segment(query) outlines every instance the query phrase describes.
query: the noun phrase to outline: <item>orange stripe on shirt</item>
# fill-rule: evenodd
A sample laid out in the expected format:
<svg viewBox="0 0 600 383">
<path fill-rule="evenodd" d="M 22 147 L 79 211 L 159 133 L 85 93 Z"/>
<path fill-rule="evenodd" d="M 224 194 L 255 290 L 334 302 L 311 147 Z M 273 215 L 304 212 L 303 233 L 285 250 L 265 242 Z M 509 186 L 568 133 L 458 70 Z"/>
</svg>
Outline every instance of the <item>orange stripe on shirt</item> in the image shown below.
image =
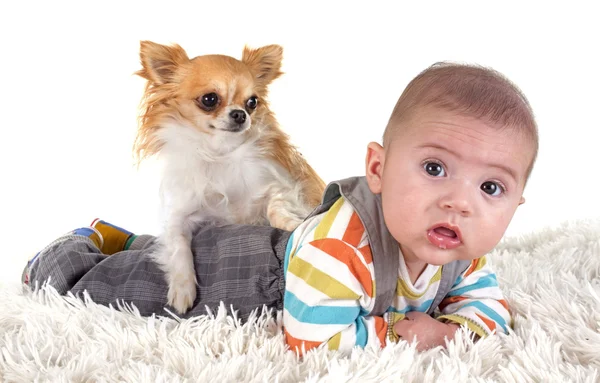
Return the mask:
<svg viewBox="0 0 600 383">
<path fill-rule="evenodd" d="M 477 259 L 472 260 L 471 264 L 468 269 L 464 276 L 465 277 L 469 276 L 470 275 L 474 272 L 479 270 L 483 268 L 487 263 L 485 256 L 482 257 Z"/>
<path fill-rule="evenodd" d="M 369 297 L 373 297 L 373 286 L 371 274 L 365 264 L 362 263 L 360 258 L 356 256 L 354 249 L 344 242 L 338 239 L 330 238 L 324 238 L 326 239 L 316 240 L 311 242 L 310 245 L 325 252 L 332 257 L 347 265 L 350 271 L 360 283 L 366 293 Z"/>
<path fill-rule="evenodd" d="M 366 245 L 358 249 L 361 253 L 367 264 L 371 264 L 373 261 L 372 254 L 370 249 L 370 245 Z"/>
<path fill-rule="evenodd" d="M 381 317 L 376 316 L 378 317 L 374 317 L 375 319 L 374 328 L 375 326 L 375 331 L 380 342 L 381 347 L 384 347 L 386 344 L 387 333 L 388 323 Z"/>
<path fill-rule="evenodd" d="M 507 303 L 504 299 L 501 299 L 497 301 L 507 310 L 508 311 L 509 311 L 509 307 Z"/>
<path fill-rule="evenodd" d="M 304 344 L 305 351 L 321 346 L 322 342 L 302 340 L 294 337 L 288 333 L 286 329 L 284 329 L 284 334 L 286 343 L 292 351 L 297 351 L 301 355 L 303 355 L 302 346 Z"/>
<path fill-rule="evenodd" d="M 442 310 L 447 306 L 451 304 L 465 300 L 468 298 L 461 296 L 451 296 L 453 297 L 444 298 L 440 304 L 439 307 L 440 310 Z"/>
<path fill-rule="evenodd" d="M 358 247 L 364 233 L 364 227 L 357 213 L 353 212 L 343 236 L 342 240 L 347 243 L 354 247 Z"/>
<path fill-rule="evenodd" d="M 471 262 L 471 263 L 464 275 L 464 277 L 466 277 L 473 273 L 477 265 L 478 260 L 476 259 Z"/>
<path fill-rule="evenodd" d="M 490 330 L 492 333 L 496 328 L 496 323 L 493 321 L 482 316 L 478 314 L 475 314 L 478 318 L 482 320 Z"/>
</svg>

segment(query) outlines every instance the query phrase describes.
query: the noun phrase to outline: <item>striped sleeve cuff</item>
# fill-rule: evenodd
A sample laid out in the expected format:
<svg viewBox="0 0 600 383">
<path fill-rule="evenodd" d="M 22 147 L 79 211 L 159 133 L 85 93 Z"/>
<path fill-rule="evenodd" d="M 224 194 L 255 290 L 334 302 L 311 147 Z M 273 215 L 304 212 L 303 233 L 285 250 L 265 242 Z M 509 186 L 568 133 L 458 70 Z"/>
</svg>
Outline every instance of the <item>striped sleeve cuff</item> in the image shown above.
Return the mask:
<svg viewBox="0 0 600 383">
<path fill-rule="evenodd" d="M 391 343 L 397 343 L 400 338 L 395 332 L 393 328 L 395 324 L 399 321 L 404 319 L 405 318 L 405 314 L 393 312 L 389 312 L 387 313 L 386 314 L 386 319 L 388 324 L 387 337 L 387 341 Z"/>
<path fill-rule="evenodd" d="M 468 318 L 458 315 L 450 314 L 448 315 L 441 315 L 435 319 L 445 322 L 450 322 L 465 326 L 480 337 L 485 337 L 491 334 L 480 325 L 474 321 Z"/>
</svg>

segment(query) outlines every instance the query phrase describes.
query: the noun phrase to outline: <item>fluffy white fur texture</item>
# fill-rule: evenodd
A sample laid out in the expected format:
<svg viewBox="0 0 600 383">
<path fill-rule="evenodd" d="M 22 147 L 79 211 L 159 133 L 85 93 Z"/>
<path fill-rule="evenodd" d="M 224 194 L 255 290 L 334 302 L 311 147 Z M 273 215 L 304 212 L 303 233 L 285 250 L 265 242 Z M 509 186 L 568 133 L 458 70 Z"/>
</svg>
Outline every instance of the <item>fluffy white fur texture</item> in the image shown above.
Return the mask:
<svg viewBox="0 0 600 383">
<path fill-rule="evenodd" d="M 263 314 L 243 326 L 221 312 L 188 320 L 179 320 L 167 317 L 141 318 L 134 309 L 119 311 L 70 297 L 60 297 L 49 287 L 32 293 L 15 285 L 0 288 L 0 380 L 4 382 L 30 382 L 34 381 L 75 382 L 91 381 L 168 382 L 196 381 L 205 382 L 355 382 L 405 381 L 412 382 L 600 382 L 600 221 L 566 223 L 558 228 L 541 230 L 523 237 L 505 239 L 490 256 L 515 318 L 514 334 L 489 337 L 474 344 L 462 333 L 444 349 L 439 348 L 419 353 L 405 342 L 388 346 L 381 350 L 354 350 L 350 356 L 322 350 L 308 353 L 303 359 L 286 350 L 277 323 Z"/>
</svg>

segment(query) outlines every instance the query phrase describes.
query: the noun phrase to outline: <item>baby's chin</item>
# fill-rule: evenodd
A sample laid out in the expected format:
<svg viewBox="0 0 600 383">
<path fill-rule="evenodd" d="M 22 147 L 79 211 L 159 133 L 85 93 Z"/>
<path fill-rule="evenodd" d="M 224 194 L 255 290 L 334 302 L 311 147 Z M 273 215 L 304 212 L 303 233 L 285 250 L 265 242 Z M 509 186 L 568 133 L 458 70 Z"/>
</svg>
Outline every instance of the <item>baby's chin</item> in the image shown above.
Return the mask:
<svg viewBox="0 0 600 383">
<path fill-rule="evenodd" d="M 413 261 L 411 262 L 419 261 L 436 266 L 442 266 L 457 260 L 470 260 L 476 258 L 465 252 L 464 245 L 453 249 L 443 249 L 435 246 L 430 243 L 424 245 L 413 249 L 409 249 L 405 247 L 401 247 L 406 261 Z M 408 255 L 410 259 L 406 259 L 407 255 L 405 254 L 410 254 L 413 256 Z"/>
</svg>

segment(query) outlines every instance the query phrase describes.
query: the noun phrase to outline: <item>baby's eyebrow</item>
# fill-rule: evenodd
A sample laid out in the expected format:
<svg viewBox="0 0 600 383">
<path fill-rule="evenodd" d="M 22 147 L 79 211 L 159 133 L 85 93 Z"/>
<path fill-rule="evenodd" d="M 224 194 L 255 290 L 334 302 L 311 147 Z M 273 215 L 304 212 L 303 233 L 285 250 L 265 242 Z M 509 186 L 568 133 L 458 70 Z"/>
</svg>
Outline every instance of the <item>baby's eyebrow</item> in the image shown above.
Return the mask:
<svg viewBox="0 0 600 383">
<path fill-rule="evenodd" d="M 429 143 L 418 146 L 417 149 L 435 149 L 439 150 L 444 151 L 461 160 L 463 157 L 460 153 L 456 151 L 436 143 Z M 491 162 L 488 166 L 499 169 L 504 172 L 508 174 L 516 183 L 518 179 L 517 172 L 513 168 L 500 163 L 496 164 Z"/>
<path fill-rule="evenodd" d="M 506 166 L 502 164 L 490 164 L 491 167 L 497 168 L 503 171 L 509 175 L 514 181 L 516 184 L 518 180 L 517 174 L 516 176 L 516 171 L 510 167 Z"/>
</svg>

